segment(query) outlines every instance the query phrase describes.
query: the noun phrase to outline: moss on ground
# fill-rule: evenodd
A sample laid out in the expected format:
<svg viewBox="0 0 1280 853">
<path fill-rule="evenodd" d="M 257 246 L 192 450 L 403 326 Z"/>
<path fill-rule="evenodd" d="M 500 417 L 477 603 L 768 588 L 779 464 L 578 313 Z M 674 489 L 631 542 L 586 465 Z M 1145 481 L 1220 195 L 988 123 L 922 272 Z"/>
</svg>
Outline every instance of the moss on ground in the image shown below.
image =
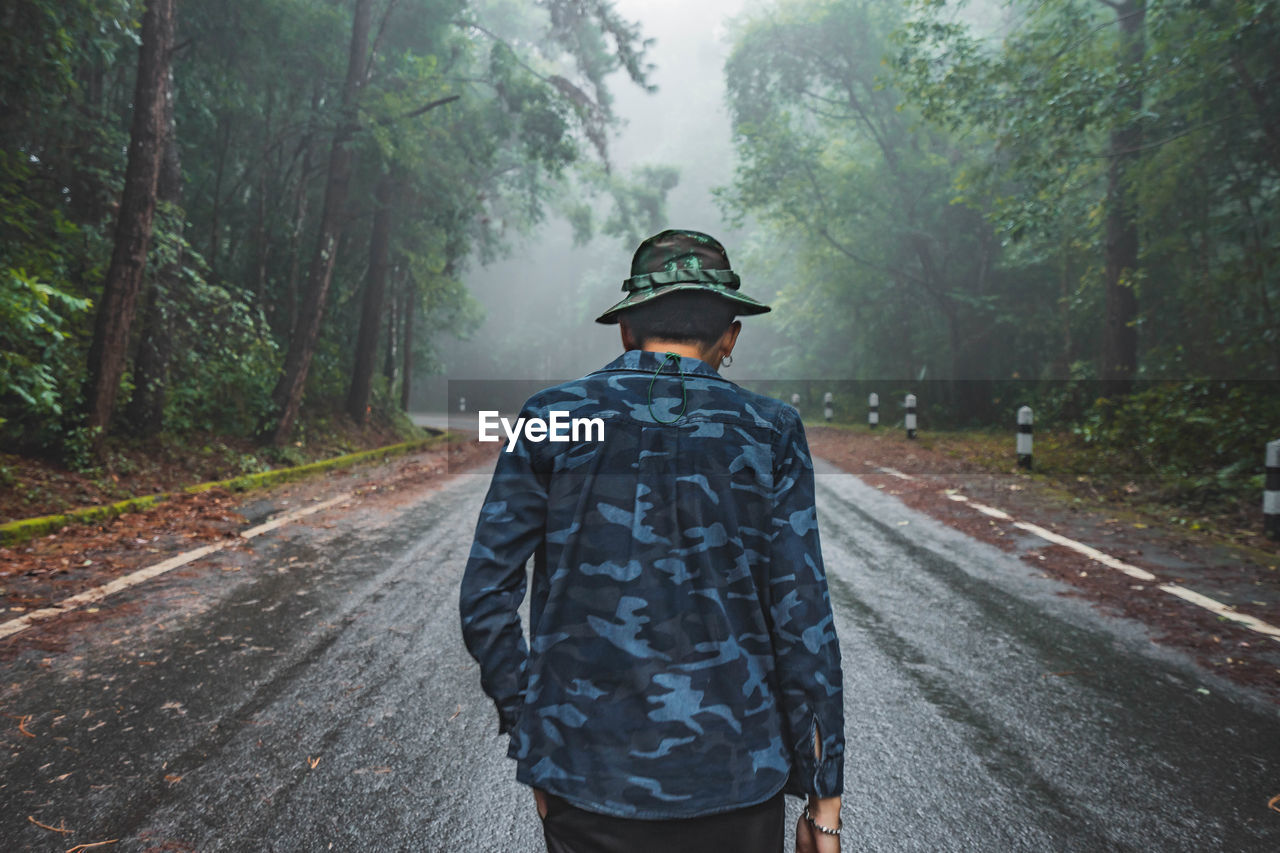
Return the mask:
<svg viewBox="0 0 1280 853">
<path fill-rule="evenodd" d="M 431 437 L 344 455 L 302 465 L 239 476 L 223 480 L 202 483 L 184 488 L 183 492 L 196 494 L 219 488 L 240 492 L 303 479 L 318 474 L 362 463 L 381 460 L 432 447 L 451 438 L 449 432 Z M 111 519 L 124 513 L 145 510 L 175 493 L 163 493 L 132 498 L 105 505 L 90 507 L 65 513 L 18 520 L 0 525 L 0 545 L 11 546 L 57 531 L 72 523 L 91 523 Z"/>
</svg>

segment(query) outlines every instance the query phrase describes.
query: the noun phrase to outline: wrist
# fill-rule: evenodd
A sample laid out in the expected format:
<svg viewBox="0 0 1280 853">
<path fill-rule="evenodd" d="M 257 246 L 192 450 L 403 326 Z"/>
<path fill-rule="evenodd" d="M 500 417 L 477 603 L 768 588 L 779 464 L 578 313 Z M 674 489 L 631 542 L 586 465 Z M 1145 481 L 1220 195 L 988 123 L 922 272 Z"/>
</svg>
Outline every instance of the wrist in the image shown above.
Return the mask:
<svg viewBox="0 0 1280 853">
<path fill-rule="evenodd" d="M 841 827 L 840 810 L 841 802 L 839 797 L 820 798 L 810 795 L 805 809 L 804 816 L 816 830 L 824 834 L 831 835 L 837 834 Z"/>
<path fill-rule="evenodd" d="M 809 812 L 815 819 L 830 818 L 833 826 L 839 818 L 841 807 L 841 800 L 840 796 L 822 798 L 810 795 L 807 800 Z"/>
</svg>

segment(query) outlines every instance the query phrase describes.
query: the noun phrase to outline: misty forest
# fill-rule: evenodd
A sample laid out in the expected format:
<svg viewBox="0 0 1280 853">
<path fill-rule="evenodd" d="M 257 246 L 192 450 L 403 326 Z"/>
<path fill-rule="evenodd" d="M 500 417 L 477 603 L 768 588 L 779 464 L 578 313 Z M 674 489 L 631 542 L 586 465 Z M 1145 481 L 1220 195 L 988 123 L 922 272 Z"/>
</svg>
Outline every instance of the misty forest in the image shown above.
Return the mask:
<svg viewBox="0 0 1280 853">
<path fill-rule="evenodd" d="M 1159 476 L 1182 501 L 1257 500 L 1265 442 L 1280 436 L 1280 326 L 1280 3 L 1183 0 L 754 0 L 689 24 L 688 45 L 709 44 L 713 61 L 669 75 L 640 4 L 590 0 L 23 0 L 0 9 L 0 478 L 12 487 L 19 458 L 108 476 L 140 449 L 232 443 L 245 470 L 302 461 L 319 436 L 380 425 L 379 441 L 413 432 L 406 413 L 431 407 L 420 391 L 432 377 L 561 378 L 595 369 L 616 349 L 616 337 L 594 339 L 591 318 L 613 300 L 638 240 L 665 227 L 702 227 L 723 238 L 736 267 L 775 310 L 746 333 L 740 374 L 780 394 L 838 391 L 838 421 L 864 422 L 866 391 L 921 393 L 924 428 L 1006 428 L 1019 404 L 1100 467 L 1125 466 L 1132 476 Z M 666 97 L 660 114 L 631 118 L 618 106 Z"/>
</svg>

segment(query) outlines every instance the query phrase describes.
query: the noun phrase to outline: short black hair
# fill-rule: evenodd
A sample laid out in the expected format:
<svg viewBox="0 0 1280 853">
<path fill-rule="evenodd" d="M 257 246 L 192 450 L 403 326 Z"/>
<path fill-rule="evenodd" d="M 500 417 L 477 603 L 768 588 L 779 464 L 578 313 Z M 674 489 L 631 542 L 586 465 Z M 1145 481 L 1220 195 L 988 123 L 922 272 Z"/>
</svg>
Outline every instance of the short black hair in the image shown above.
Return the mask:
<svg viewBox="0 0 1280 853">
<path fill-rule="evenodd" d="M 734 304 L 712 292 L 691 290 L 671 293 L 624 310 L 618 316 L 618 320 L 630 330 L 638 345 L 642 346 L 653 339 L 701 346 L 705 349 L 715 344 L 732 323 L 736 313 Z"/>
</svg>

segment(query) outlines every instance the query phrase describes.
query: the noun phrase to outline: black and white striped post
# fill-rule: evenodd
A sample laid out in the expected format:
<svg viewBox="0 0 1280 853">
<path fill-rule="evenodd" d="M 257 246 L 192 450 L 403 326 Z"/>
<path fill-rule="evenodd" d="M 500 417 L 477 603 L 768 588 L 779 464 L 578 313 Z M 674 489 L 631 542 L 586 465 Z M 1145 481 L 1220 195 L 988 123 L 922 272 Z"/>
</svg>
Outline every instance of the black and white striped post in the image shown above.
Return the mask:
<svg viewBox="0 0 1280 853">
<path fill-rule="evenodd" d="M 1263 510 L 1264 514 L 1264 528 L 1267 538 L 1280 541 L 1280 439 L 1268 443 L 1266 448 Z"/>
<path fill-rule="evenodd" d="M 1032 466 L 1032 435 L 1033 415 L 1032 408 L 1023 405 L 1017 412 L 1017 433 L 1016 440 L 1017 466 L 1031 470 Z"/>
<path fill-rule="evenodd" d="M 833 404 L 833 392 L 828 391 L 824 393 L 823 401 L 824 405 L 824 419 L 828 422 L 832 421 L 834 413 Z"/>
<path fill-rule="evenodd" d="M 878 394 L 870 392 L 868 400 L 869 409 L 868 418 L 868 422 L 869 428 L 874 429 L 878 426 L 879 422 L 879 411 L 878 413 L 879 401 Z"/>
<path fill-rule="evenodd" d="M 905 420 L 906 434 L 908 439 L 916 439 L 917 423 L 916 409 L 917 401 L 915 395 L 907 394 L 905 400 L 906 411 Z"/>
</svg>

